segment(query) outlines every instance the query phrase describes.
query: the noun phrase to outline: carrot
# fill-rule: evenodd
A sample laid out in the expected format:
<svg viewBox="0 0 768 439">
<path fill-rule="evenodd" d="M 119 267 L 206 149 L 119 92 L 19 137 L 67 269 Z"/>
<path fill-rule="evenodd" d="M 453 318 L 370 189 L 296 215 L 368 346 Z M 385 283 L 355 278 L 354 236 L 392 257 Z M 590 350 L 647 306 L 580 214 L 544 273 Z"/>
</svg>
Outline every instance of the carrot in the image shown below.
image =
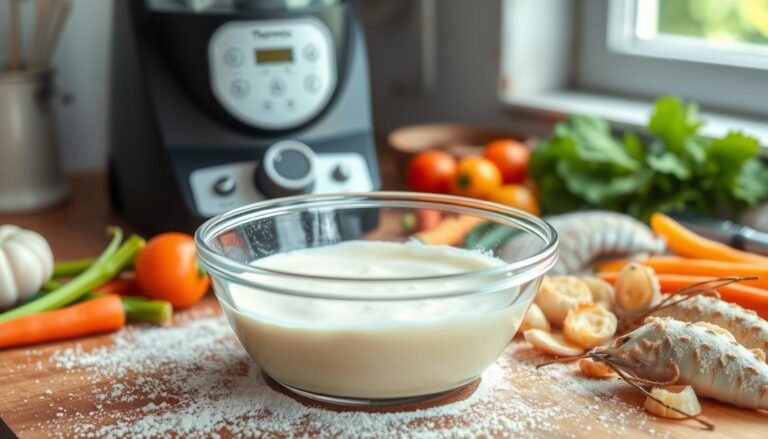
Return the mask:
<svg viewBox="0 0 768 439">
<path fill-rule="evenodd" d="M 433 229 L 439 225 L 442 218 L 442 212 L 438 210 L 430 209 L 416 209 L 416 216 L 418 228 L 419 231 L 427 231 Z"/>
<path fill-rule="evenodd" d="M 742 284 L 768 290 L 768 265 L 745 262 L 728 262 L 715 260 L 693 259 L 671 256 L 655 256 L 635 261 L 654 269 L 655 273 L 666 274 L 674 274 L 700 276 L 715 278 L 736 276 L 741 277 L 758 277 L 758 279 L 741 281 Z M 631 260 L 624 259 L 598 264 L 597 272 L 608 271 L 619 271 Z"/>
<path fill-rule="evenodd" d="M 142 294 L 141 290 L 136 281 L 135 278 L 116 278 L 94 289 L 95 292 L 106 294 L 116 294 L 122 296 L 139 296 Z"/>
<path fill-rule="evenodd" d="M 716 288 L 723 301 L 735 303 L 745 308 L 753 310 L 764 319 L 768 319 L 768 291 L 750 286 L 733 283 Z M 713 276 L 696 276 L 672 274 L 657 274 L 658 279 L 662 292 L 673 292 L 696 283 L 713 280 Z M 618 272 L 603 272 L 597 275 L 614 286 L 618 277 Z"/>
<path fill-rule="evenodd" d="M 457 216 L 453 216 L 442 219 L 436 226 L 430 229 L 412 235 L 426 244 L 437 245 L 457 245 L 461 243 L 469 231 L 483 220 L 482 218 L 468 215 L 461 215 Z"/>
<path fill-rule="evenodd" d="M 115 295 L 108 295 L 103 297 L 87 301 L 61 309 L 23 316 L 10 321 L 0 323 L 0 348 L 5 348 L 52 341 L 114 331 L 124 327 L 126 320 L 124 309 L 119 296 Z"/>
<path fill-rule="evenodd" d="M 761 256 L 735 249 L 724 244 L 700 236 L 689 230 L 673 219 L 658 212 L 651 215 L 650 223 L 654 232 L 666 239 L 668 248 L 678 255 L 693 258 L 738 262 L 747 262 L 768 264 L 768 257 Z"/>
</svg>

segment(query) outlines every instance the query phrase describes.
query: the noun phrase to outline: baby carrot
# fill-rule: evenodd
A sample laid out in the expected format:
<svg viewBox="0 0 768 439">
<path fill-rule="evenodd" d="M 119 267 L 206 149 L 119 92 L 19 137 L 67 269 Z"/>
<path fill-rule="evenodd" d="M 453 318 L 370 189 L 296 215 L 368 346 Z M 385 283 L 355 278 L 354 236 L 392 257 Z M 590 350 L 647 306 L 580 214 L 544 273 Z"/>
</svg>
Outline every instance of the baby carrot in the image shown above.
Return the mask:
<svg viewBox="0 0 768 439">
<path fill-rule="evenodd" d="M 768 290 L 768 264 L 759 264 L 747 262 L 729 262 L 713 260 L 684 258 L 673 256 L 655 256 L 635 261 L 654 269 L 657 274 L 674 274 L 700 276 L 715 278 L 736 276 L 741 277 L 757 277 L 758 279 L 741 281 L 741 284 Z M 609 271 L 619 271 L 630 261 L 626 259 L 611 261 L 597 265 L 597 272 Z"/>
<path fill-rule="evenodd" d="M 426 244 L 437 245 L 457 245 L 461 243 L 472 228 L 484 220 L 479 217 L 468 215 L 459 215 L 459 216 L 443 218 L 440 222 L 431 229 L 416 233 L 412 236 L 417 238 Z"/>
<path fill-rule="evenodd" d="M 768 290 L 766 290 L 736 283 L 732 283 L 716 288 L 723 301 L 735 303 L 747 309 L 753 310 L 764 319 L 768 319 Z M 716 279 L 716 276 L 695 276 L 675 274 L 657 274 L 657 276 L 662 292 L 670 293 L 692 285 L 698 283 Z M 602 272 L 597 275 L 611 284 L 615 284 L 618 277 L 618 272 Z"/>
<path fill-rule="evenodd" d="M 658 212 L 651 215 L 650 224 L 654 232 L 666 239 L 668 248 L 678 255 L 686 257 L 736 262 L 747 262 L 768 264 L 768 257 L 758 255 L 738 250 L 721 243 L 700 236 L 689 230 L 673 219 Z"/>
<path fill-rule="evenodd" d="M 109 295 L 91 300 L 56 310 L 27 315 L 0 324 L 0 348 L 5 348 L 52 341 L 114 331 L 124 327 L 126 319 L 124 308 L 119 296 L 115 295 Z"/>
</svg>

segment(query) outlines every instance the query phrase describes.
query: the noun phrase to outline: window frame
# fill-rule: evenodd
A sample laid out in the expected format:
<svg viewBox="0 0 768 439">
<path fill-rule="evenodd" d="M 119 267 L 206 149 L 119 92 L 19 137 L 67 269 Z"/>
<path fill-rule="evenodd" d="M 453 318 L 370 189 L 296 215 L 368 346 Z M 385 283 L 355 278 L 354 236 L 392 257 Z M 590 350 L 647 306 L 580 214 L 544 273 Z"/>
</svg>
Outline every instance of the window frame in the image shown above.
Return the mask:
<svg viewBox="0 0 768 439">
<path fill-rule="evenodd" d="M 638 37 L 637 20 L 641 6 L 653 14 L 653 9 L 658 7 L 658 0 L 610 0 L 608 7 L 608 29 L 607 36 L 609 49 L 616 53 L 655 58 L 730 66 L 741 68 L 768 69 L 768 46 L 764 47 L 754 44 L 736 42 L 722 45 L 709 44 L 701 38 L 663 34 L 650 38 Z"/>
<path fill-rule="evenodd" d="M 510 116 L 509 123 L 514 123 L 521 118 L 534 118 L 551 124 L 573 112 L 597 115 L 617 125 L 640 129 L 644 128 L 657 97 L 671 94 L 700 103 L 701 115 L 707 122 L 702 135 L 717 137 L 736 129 L 758 138 L 763 148 L 763 152 L 768 158 L 768 101 L 761 91 L 768 90 L 768 74 L 764 70 L 644 56 L 614 52 L 608 45 L 608 0 L 502 0 L 498 99 Z"/>
</svg>

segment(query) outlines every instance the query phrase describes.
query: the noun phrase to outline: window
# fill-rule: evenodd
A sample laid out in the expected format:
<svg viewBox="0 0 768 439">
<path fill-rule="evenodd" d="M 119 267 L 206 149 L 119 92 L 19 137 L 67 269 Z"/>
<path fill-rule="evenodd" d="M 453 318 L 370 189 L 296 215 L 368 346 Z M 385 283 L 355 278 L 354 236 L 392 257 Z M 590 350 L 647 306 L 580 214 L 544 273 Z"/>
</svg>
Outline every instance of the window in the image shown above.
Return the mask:
<svg viewBox="0 0 768 439">
<path fill-rule="evenodd" d="M 761 0 L 611 0 L 608 27 L 608 45 L 616 52 L 662 58 L 746 67 L 768 69 L 768 2 Z"/>
<path fill-rule="evenodd" d="M 768 153 L 768 0 L 503 0 L 499 94 L 500 100 L 514 110 L 532 111 L 539 117 L 575 112 L 594 114 L 620 124 L 640 127 L 646 123 L 654 98 L 671 94 L 699 103 L 708 122 L 704 135 L 718 136 L 731 129 L 739 129 L 758 137 Z"/>
</svg>

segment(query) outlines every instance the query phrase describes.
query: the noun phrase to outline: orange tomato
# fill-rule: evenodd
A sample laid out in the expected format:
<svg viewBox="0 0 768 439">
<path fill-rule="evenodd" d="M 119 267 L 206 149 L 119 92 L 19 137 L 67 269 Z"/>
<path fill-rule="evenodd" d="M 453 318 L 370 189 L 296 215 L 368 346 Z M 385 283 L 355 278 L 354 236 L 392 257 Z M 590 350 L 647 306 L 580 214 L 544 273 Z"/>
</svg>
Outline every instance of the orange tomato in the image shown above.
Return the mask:
<svg viewBox="0 0 768 439">
<path fill-rule="evenodd" d="M 494 163 L 498 168 L 502 175 L 504 184 L 519 183 L 526 179 L 528 164 L 530 160 L 530 152 L 524 144 L 514 139 L 498 139 L 488 143 L 484 149 L 483 156 Z"/>
<path fill-rule="evenodd" d="M 504 185 L 493 191 L 488 195 L 488 200 L 494 202 L 523 210 L 538 216 L 541 212 L 537 199 L 531 190 L 524 186 L 520 185 Z"/>
<path fill-rule="evenodd" d="M 489 160 L 482 157 L 471 156 L 463 158 L 459 161 L 456 174 L 451 183 L 451 192 L 456 195 L 478 198 L 484 198 L 493 190 L 500 186 L 502 182 L 502 177 L 497 167 Z"/>
<path fill-rule="evenodd" d="M 194 240 L 191 236 L 180 233 L 165 233 L 156 236 L 148 241 L 146 246 L 139 254 L 134 265 L 136 276 L 136 281 L 146 297 L 158 300 L 167 300 L 176 308 L 182 308 L 190 306 L 198 302 L 207 292 L 209 285 L 209 279 L 206 273 L 201 270 L 195 257 L 196 252 Z"/>
<path fill-rule="evenodd" d="M 449 193 L 450 181 L 454 178 L 456 171 L 456 162 L 453 156 L 444 151 L 430 150 L 418 154 L 411 160 L 407 168 L 406 179 L 408 186 L 411 190 L 420 192 Z"/>
</svg>

